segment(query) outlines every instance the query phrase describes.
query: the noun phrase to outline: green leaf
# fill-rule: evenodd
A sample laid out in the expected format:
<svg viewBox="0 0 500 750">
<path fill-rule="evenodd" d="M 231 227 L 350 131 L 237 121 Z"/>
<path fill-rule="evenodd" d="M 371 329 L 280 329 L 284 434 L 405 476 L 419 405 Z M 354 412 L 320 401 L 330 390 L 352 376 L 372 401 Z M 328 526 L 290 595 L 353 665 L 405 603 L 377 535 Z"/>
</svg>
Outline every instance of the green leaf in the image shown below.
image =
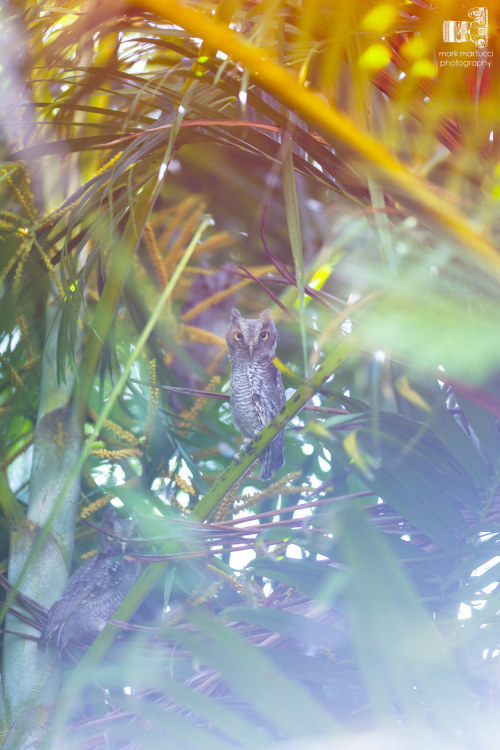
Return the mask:
<svg viewBox="0 0 500 750">
<path fill-rule="evenodd" d="M 375 708 L 382 715 L 393 714 L 395 698 L 413 720 L 425 722 L 429 700 L 436 709 L 431 721 L 436 720 L 440 726 L 449 728 L 456 725 L 456 709 L 467 702 L 466 691 L 448 653 L 448 649 L 444 640 L 422 606 L 404 573 L 380 534 L 363 517 L 360 511 L 354 508 L 346 508 L 337 514 L 335 527 L 348 565 L 352 573 L 352 584 L 346 591 L 346 600 L 351 619 L 353 643 Z"/>
<path fill-rule="evenodd" d="M 320 598 L 324 596 L 328 599 L 342 591 L 347 584 L 347 574 L 340 570 L 334 570 L 317 561 L 311 559 L 301 560 L 286 558 L 276 561 L 266 558 L 257 557 L 250 565 L 251 570 L 257 574 L 295 587 L 299 590 L 311 596 Z"/>
<path fill-rule="evenodd" d="M 288 678 L 271 663 L 258 648 L 250 646 L 230 628 L 224 627 L 214 619 L 198 610 L 192 613 L 192 619 L 200 628 L 201 636 L 186 632 L 176 632 L 175 637 L 184 647 L 194 651 L 203 662 L 220 673 L 224 681 L 230 686 L 234 693 L 254 707 L 274 727 L 283 731 L 285 727 L 289 736 L 302 736 L 334 730 L 335 724 L 329 715 L 300 684 Z"/>
<path fill-rule="evenodd" d="M 309 645 L 313 645 L 327 649 L 332 649 L 339 642 L 339 634 L 335 632 L 336 626 L 330 623 L 326 624 L 308 617 L 277 609 L 262 607 L 255 608 L 251 607 L 239 606 L 223 610 L 217 618 L 229 622 L 240 621 L 259 625 L 271 631 L 285 635 Z"/>
</svg>

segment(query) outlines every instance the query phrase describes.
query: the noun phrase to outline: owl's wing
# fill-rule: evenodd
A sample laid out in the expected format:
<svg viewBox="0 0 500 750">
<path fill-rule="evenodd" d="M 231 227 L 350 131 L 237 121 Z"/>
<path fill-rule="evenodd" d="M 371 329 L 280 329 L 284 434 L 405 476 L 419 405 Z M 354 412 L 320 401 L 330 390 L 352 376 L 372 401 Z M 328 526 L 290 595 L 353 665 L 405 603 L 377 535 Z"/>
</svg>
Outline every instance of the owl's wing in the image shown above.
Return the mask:
<svg viewBox="0 0 500 750">
<path fill-rule="evenodd" d="M 286 399 L 281 374 L 270 361 L 264 375 L 259 392 L 254 393 L 254 404 L 262 427 L 271 420 L 283 405 Z M 273 472 L 281 468 L 284 462 L 283 452 L 284 440 L 284 434 L 282 430 L 260 456 L 261 468 L 260 478 L 264 480 L 270 479 Z"/>
<path fill-rule="evenodd" d="M 283 405 L 285 401 L 285 394 L 282 382 L 281 374 L 269 360 L 266 367 L 262 372 L 262 376 L 259 380 L 258 387 L 254 388 L 251 395 L 252 402 L 259 419 L 261 428 L 265 426 L 274 416 Z"/>
<path fill-rule="evenodd" d="M 99 563 L 99 557 L 93 557 L 76 570 L 70 578 L 60 599 L 55 602 L 49 611 L 47 623 L 39 639 L 39 647 L 43 649 L 52 639 L 68 618 L 79 606 L 84 601 L 95 591 L 96 585 L 96 578 L 95 573 Z"/>
</svg>

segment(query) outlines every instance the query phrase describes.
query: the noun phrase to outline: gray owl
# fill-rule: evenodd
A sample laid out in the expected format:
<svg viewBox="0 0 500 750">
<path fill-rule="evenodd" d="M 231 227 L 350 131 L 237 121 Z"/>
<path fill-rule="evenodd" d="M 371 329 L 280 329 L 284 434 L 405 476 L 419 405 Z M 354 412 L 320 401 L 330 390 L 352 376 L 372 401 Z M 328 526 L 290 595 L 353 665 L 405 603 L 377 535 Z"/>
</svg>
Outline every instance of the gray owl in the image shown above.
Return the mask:
<svg viewBox="0 0 500 750">
<path fill-rule="evenodd" d="M 232 368 L 230 384 L 230 400 L 234 424 L 242 434 L 245 442 L 250 441 L 274 416 L 285 403 L 285 394 L 280 373 L 271 361 L 275 354 L 277 339 L 276 327 L 270 316 L 269 310 L 264 310 L 257 319 L 243 318 L 237 309 L 233 308 L 231 312 L 230 323 L 226 337 Z M 269 480 L 273 472 L 282 467 L 284 462 L 283 452 L 284 432 L 280 432 L 260 456 L 261 468 L 260 479 Z"/>
<path fill-rule="evenodd" d="M 132 587 L 140 571 L 140 563 L 123 559 L 125 542 L 111 535 L 129 536 L 133 531 L 133 521 L 118 518 L 114 509 L 110 507 L 105 512 L 100 536 L 100 549 L 98 554 L 88 560 L 80 567 L 71 576 L 61 597 L 49 610 L 47 623 L 42 631 L 38 644 L 43 650 L 49 642 L 53 642 L 62 653 L 69 640 L 89 643 L 95 639 L 109 619 L 118 608 L 122 600 Z"/>
</svg>

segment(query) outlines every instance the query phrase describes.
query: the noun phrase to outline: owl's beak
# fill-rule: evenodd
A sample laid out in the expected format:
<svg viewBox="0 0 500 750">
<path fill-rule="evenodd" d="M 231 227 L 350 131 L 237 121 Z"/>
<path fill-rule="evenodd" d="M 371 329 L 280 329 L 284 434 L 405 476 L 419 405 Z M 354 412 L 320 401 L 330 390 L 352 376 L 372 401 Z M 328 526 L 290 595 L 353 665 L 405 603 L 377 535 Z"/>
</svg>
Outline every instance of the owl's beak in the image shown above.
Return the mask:
<svg viewBox="0 0 500 750">
<path fill-rule="evenodd" d="M 252 357 L 253 356 L 254 344 L 249 344 L 248 346 L 250 353 L 250 357 Z"/>
</svg>

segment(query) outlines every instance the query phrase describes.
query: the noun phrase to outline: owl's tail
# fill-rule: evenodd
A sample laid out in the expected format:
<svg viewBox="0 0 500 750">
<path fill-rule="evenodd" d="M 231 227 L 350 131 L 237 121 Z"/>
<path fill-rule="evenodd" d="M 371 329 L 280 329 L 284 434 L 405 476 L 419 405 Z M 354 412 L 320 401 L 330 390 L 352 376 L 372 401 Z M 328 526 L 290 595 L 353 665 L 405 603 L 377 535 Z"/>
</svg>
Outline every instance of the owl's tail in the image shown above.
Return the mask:
<svg viewBox="0 0 500 750">
<path fill-rule="evenodd" d="M 260 479 L 265 480 L 271 479 L 273 472 L 276 471 L 282 467 L 284 463 L 284 456 L 283 452 L 284 442 L 284 431 L 281 431 L 261 455 L 261 464 Z"/>
</svg>

